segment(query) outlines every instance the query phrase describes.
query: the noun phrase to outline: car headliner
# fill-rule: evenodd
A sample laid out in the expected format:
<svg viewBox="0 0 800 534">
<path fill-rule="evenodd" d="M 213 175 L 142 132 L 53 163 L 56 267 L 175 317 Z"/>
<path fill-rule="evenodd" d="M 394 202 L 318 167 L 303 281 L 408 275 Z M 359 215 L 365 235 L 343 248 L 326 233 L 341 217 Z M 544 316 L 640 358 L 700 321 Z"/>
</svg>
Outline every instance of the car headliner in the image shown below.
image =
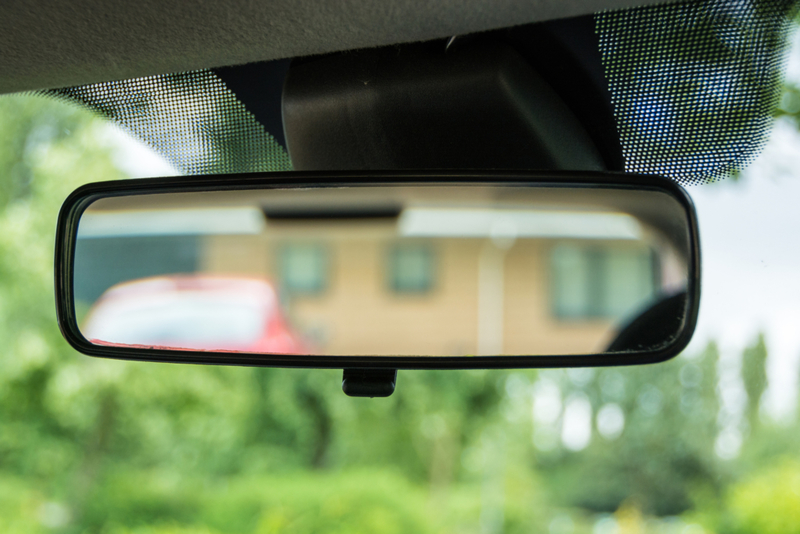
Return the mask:
<svg viewBox="0 0 800 534">
<path fill-rule="evenodd" d="M 400 0 L 389 2 L 385 0 L 267 0 L 201 0 L 193 2 L 182 0 L 141 0 L 134 2 L 98 0 L 44 1 L 9 0 L 0 4 L 0 93 L 69 86 L 307 55 L 439 38 L 546 20 L 654 3 L 659 0 Z"/>
</svg>

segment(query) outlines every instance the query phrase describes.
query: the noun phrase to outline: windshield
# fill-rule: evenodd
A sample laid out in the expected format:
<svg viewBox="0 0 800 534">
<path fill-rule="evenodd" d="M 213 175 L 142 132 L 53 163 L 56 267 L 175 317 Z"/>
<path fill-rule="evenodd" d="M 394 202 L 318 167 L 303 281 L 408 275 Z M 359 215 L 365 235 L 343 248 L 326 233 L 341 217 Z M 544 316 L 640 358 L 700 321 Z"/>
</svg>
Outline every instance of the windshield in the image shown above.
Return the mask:
<svg viewBox="0 0 800 534">
<path fill-rule="evenodd" d="M 196 366 L 99 360 L 72 351 L 57 331 L 52 302 L 52 245 L 57 209 L 77 185 L 102 179 L 169 175 L 179 172 L 155 152 L 84 109 L 36 95 L 0 96 L 0 289 L 0 339 L 5 340 L 0 371 L 0 532 L 175 534 L 358 532 L 397 532 L 598 534 L 719 532 L 765 534 L 797 531 L 800 520 L 800 422 L 797 390 L 800 373 L 800 254 L 795 242 L 800 229 L 800 169 L 800 129 L 794 117 L 799 111 L 800 47 L 794 46 L 778 119 L 762 155 L 736 178 L 689 188 L 699 214 L 704 267 L 703 293 L 697 333 L 683 355 L 663 364 L 624 368 L 549 370 L 404 371 L 399 374 L 397 391 L 387 399 L 352 399 L 341 394 L 341 371 Z M 171 297 L 176 307 L 216 307 L 220 318 L 203 327 L 211 344 L 223 320 L 237 323 L 238 340 L 249 344 L 265 326 L 260 322 L 239 321 L 227 308 L 254 306 L 246 297 L 237 302 L 194 296 Z M 314 244 L 291 249 L 284 260 L 300 265 L 289 284 L 305 296 L 318 290 L 325 263 Z M 118 307 L 119 321 L 138 323 L 153 345 L 165 342 L 157 333 L 169 320 L 129 303 Z M 421 248 L 401 256 L 397 285 L 424 285 L 428 254 Z M 583 269 L 580 252 L 568 243 L 557 249 L 555 259 Z M 302 332 L 309 343 L 326 343 L 332 331 L 311 324 Z M 92 302 L 121 280 L 85 281 Z M 179 265 L 186 242 L 164 241 Z M 128 245 L 121 248 L 119 269 L 124 269 Z M 90 318 L 90 304 L 77 313 Z M 137 273 L 139 279 L 163 273 Z"/>
</svg>

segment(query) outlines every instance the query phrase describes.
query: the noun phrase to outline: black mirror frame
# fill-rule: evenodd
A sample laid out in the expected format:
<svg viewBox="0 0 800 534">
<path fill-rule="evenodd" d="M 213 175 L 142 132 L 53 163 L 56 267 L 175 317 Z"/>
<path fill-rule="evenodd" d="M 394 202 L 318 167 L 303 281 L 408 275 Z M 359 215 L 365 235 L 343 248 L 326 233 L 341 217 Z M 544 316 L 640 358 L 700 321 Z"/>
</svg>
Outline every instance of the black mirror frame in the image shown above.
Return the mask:
<svg viewBox="0 0 800 534">
<path fill-rule="evenodd" d="M 76 351 L 92 356 L 137 361 L 294 368 L 363 369 L 484 369 L 596 367 L 632 365 L 662 362 L 676 356 L 688 345 L 696 326 L 700 297 L 700 250 L 697 218 L 693 203 L 684 189 L 672 180 L 656 176 L 609 172 L 443 171 L 359 171 L 355 172 L 292 172 L 215 175 L 123 180 L 87 184 L 77 189 L 65 200 L 58 217 L 55 248 L 55 293 L 58 324 L 64 337 Z M 688 288 L 688 308 L 680 334 L 665 345 L 652 350 L 582 355 L 432 357 L 426 356 L 334 356 L 228 353 L 101 346 L 90 343 L 79 331 L 74 306 L 73 283 L 73 266 L 78 223 L 84 210 L 94 201 L 106 197 L 183 192 L 222 191 L 228 190 L 386 185 L 460 185 L 465 184 L 565 187 L 609 188 L 660 191 L 676 199 L 684 209 L 689 223 L 690 257 Z"/>
</svg>

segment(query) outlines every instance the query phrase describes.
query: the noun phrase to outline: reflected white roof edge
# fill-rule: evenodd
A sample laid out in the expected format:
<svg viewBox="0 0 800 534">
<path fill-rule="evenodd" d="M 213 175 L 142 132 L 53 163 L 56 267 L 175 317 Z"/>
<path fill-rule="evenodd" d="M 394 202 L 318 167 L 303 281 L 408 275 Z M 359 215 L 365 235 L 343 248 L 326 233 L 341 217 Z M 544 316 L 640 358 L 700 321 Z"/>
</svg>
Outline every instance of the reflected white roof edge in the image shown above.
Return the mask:
<svg viewBox="0 0 800 534">
<path fill-rule="evenodd" d="M 622 213 L 604 213 L 560 211 L 499 210 L 483 209 L 447 209 L 411 208 L 403 211 L 398 224 L 399 235 L 410 237 L 470 237 L 515 238 L 519 237 L 605 239 L 637 240 L 642 238 L 642 229 L 638 221 L 632 216 Z"/>
<path fill-rule="evenodd" d="M 232 234 L 258 234 L 263 231 L 266 223 L 262 212 L 257 208 L 239 208 L 191 209 L 162 211 L 149 210 L 108 213 L 85 212 L 79 223 L 78 238 L 121 237 L 163 235 L 209 235 Z"/>
</svg>

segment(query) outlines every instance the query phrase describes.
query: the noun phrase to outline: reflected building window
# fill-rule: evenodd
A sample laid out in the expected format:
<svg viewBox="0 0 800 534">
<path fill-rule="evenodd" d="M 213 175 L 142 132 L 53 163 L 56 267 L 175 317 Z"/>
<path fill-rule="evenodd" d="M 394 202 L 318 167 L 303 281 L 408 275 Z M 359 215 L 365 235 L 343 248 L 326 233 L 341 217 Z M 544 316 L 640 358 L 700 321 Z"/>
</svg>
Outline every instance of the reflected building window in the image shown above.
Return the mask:
<svg viewBox="0 0 800 534">
<path fill-rule="evenodd" d="M 122 236 L 80 238 L 76 240 L 74 291 L 75 299 L 88 305 L 96 301 L 106 290 L 119 283 L 156 276 L 198 272 L 201 261 L 202 245 L 197 235 L 134 235 Z"/>
<path fill-rule="evenodd" d="M 433 288 L 434 280 L 434 255 L 431 247 L 425 244 L 400 244 L 390 247 L 388 261 L 388 286 L 395 293 L 427 293 Z"/>
<path fill-rule="evenodd" d="M 313 295 L 321 293 L 328 287 L 328 255 L 326 247 L 320 244 L 312 243 L 292 243 L 283 245 L 279 249 L 279 274 L 282 289 L 293 294 L 300 294 Z"/>
<path fill-rule="evenodd" d="M 655 296 L 657 286 L 657 263 L 651 250 L 643 248 L 571 244 L 559 244 L 551 250 L 551 309 L 556 317 L 562 319 L 616 319 L 625 317 L 643 306 Z"/>
</svg>

